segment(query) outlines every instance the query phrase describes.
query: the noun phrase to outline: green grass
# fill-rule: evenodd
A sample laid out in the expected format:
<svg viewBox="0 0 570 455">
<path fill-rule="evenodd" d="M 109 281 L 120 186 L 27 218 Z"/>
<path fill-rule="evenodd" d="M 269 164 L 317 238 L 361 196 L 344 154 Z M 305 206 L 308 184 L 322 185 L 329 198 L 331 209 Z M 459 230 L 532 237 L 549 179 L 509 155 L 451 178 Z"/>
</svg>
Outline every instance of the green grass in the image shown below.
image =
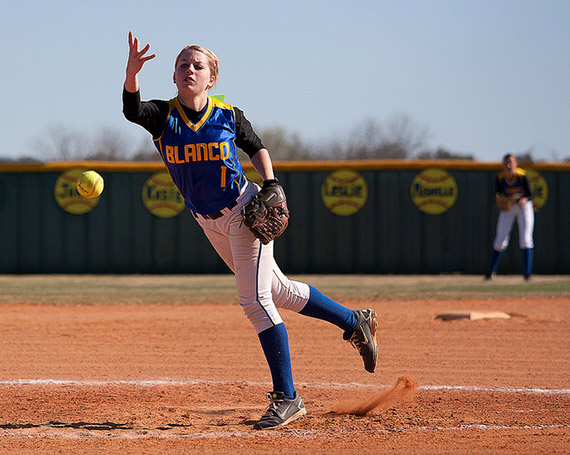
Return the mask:
<svg viewBox="0 0 570 455">
<path fill-rule="evenodd" d="M 0 275 L 0 304 L 19 302 L 54 304 L 157 304 L 174 303 L 178 304 L 215 303 L 238 303 L 233 274 L 218 275 Z M 570 298 L 570 276 L 535 276 L 531 282 L 524 282 L 520 276 L 499 276 L 490 282 L 484 282 L 481 276 L 457 275 L 303 275 L 290 278 L 311 284 L 337 300 L 399 300 L 440 299 L 458 300 L 471 299 L 518 298 Z"/>
</svg>

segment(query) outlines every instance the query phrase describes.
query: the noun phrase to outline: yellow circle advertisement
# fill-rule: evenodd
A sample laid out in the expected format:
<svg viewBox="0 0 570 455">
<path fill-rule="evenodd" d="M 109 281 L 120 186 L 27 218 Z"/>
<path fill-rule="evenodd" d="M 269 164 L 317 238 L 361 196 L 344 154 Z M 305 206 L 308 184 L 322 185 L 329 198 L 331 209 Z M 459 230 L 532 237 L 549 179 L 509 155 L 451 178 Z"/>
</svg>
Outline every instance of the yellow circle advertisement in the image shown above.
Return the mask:
<svg viewBox="0 0 570 455">
<path fill-rule="evenodd" d="M 161 218 L 171 218 L 176 216 L 182 212 L 185 208 L 184 201 L 178 190 L 174 184 L 168 172 L 164 171 L 160 171 L 150 176 L 146 181 L 142 189 L 142 199 L 145 206 L 150 213 Z"/>
<path fill-rule="evenodd" d="M 59 206 L 66 212 L 77 215 L 81 215 L 90 211 L 97 206 L 101 198 L 101 196 L 89 199 L 85 198 L 78 194 L 76 187 L 76 180 L 81 174 L 87 170 L 83 168 L 76 168 L 63 172 L 57 179 L 54 186 L 54 197 Z"/>
<path fill-rule="evenodd" d="M 411 197 L 414 203 L 419 209 L 425 213 L 435 215 L 443 213 L 453 206 L 457 198 L 458 192 L 458 188 L 454 177 L 444 169 L 438 168 L 429 168 L 424 170 L 413 179 L 411 187 Z"/>
<path fill-rule="evenodd" d="M 533 200 L 533 207 L 535 212 L 541 209 L 545 204 L 548 197 L 548 186 L 544 178 L 537 172 L 533 170 L 526 170 L 527 176 L 529 183 L 534 195 Z"/>
<path fill-rule="evenodd" d="M 367 200 L 368 194 L 367 184 L 363 177 L 355 171 L 348 169 L 334 171 L 326 177 L 321 188 L 321 194 L 324 205 L 333 213 L 340 216 L 349 216 L 355 214 L 363 207 Z"/>
</svg>

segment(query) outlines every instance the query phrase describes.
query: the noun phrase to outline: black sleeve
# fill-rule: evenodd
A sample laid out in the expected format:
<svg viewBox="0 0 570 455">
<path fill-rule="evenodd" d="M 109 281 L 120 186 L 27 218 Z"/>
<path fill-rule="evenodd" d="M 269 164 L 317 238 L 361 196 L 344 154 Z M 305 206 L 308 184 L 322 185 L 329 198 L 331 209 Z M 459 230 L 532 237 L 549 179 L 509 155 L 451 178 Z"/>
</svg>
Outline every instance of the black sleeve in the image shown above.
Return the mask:
<svg viewBox="0 0 570 455">
<path fill-rule="evenodd" d="M 265 148 L 261 140 L 255 132 L 251 124 L 242 111 L 234 106 L 236 126 L 236 145 L 246 153 L 251 159 L 260 149 Z"/>
<path fill-rule="evenodd" d="M 152 100 L 141 103 L 140 92 L 132 93 L 123 88 L 123 113 L 126 119 L 143 127 L 152 135 L 153 139 L 160 137 L 163 131 L 169 111 L 169 106 L 167 102 L 163 100 Z"/>
<path fill-rule="evenodd" d="M 533 192 L 528 180 L 528 179 L 526 175 L 522 177 L 522 183 L 525 194 L 524 196 L 528 198 L 530 200 L 532 200 L 534 196 Z"/>
</svg>

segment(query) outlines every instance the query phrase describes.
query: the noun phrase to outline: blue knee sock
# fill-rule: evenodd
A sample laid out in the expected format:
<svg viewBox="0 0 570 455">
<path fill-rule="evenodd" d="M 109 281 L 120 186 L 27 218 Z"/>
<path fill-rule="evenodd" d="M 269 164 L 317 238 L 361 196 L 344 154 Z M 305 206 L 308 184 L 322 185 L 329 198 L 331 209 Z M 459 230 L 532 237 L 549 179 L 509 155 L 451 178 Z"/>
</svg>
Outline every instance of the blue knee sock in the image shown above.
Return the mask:
<svg viewBox="0 0 570 455">
<path fill-rule="evenodd" d="M 523 256 L 523 262 L 524 274 L 526 277 L 530 276 L 532 272 L 533 258 L 533 248 L 529 248 L 525 249 L 521 249 Z"/>
<path fill-rule="evenodd" d="M 492 254 L 490 271 L 492 274 L 496 274 L 498 269 L 499 264 L 503 254 L 503 251 L 497 251 L 497 250 L 493 248 Z"/>
<path fill-rule="evenodd" d="M 356 316 L 353 311 L 339 304 L 310 285 L 310 296 L 308 301 L 304 308 L 300 311 L 300 314 L 327 321 L 337 326 L 346 332 L 352 332 L 357 322 Z"/>
<path fill-rule="evenodd" d="M 293 382 L 292 371 L 287 332 L 285 325 L 280 323 L 258 334 L 271 374 L 273 383 L 273 391 L 279 391 L 284 393 L 285 397 L 290 398 L 294 398 L 295 390 Z"/>
</svg>

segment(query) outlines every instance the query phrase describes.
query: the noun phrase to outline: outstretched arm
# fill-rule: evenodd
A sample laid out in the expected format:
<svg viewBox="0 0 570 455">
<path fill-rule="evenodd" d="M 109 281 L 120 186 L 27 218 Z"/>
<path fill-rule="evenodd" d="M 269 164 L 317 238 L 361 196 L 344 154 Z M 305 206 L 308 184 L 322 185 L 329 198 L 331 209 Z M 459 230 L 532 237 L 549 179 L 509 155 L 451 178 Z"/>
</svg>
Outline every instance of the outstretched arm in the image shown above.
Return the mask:
<svg viewBox="0 0 570 455">
<path fill-rule="evenodd" d="M 127 91 L 131 93 L 139 92 L 138 72 L 140 72 L 144 64 L 149 60 L 154 59 L 157 54 L 145 55 L 150 48 L 150 44 L 148 44 L 140 51 L 140 44 L 138 38 L 134 37 L 132 32 L 129 30 L 129 55 L 126 70 L 126 77 L 124 86 Z"/>
</svg>

